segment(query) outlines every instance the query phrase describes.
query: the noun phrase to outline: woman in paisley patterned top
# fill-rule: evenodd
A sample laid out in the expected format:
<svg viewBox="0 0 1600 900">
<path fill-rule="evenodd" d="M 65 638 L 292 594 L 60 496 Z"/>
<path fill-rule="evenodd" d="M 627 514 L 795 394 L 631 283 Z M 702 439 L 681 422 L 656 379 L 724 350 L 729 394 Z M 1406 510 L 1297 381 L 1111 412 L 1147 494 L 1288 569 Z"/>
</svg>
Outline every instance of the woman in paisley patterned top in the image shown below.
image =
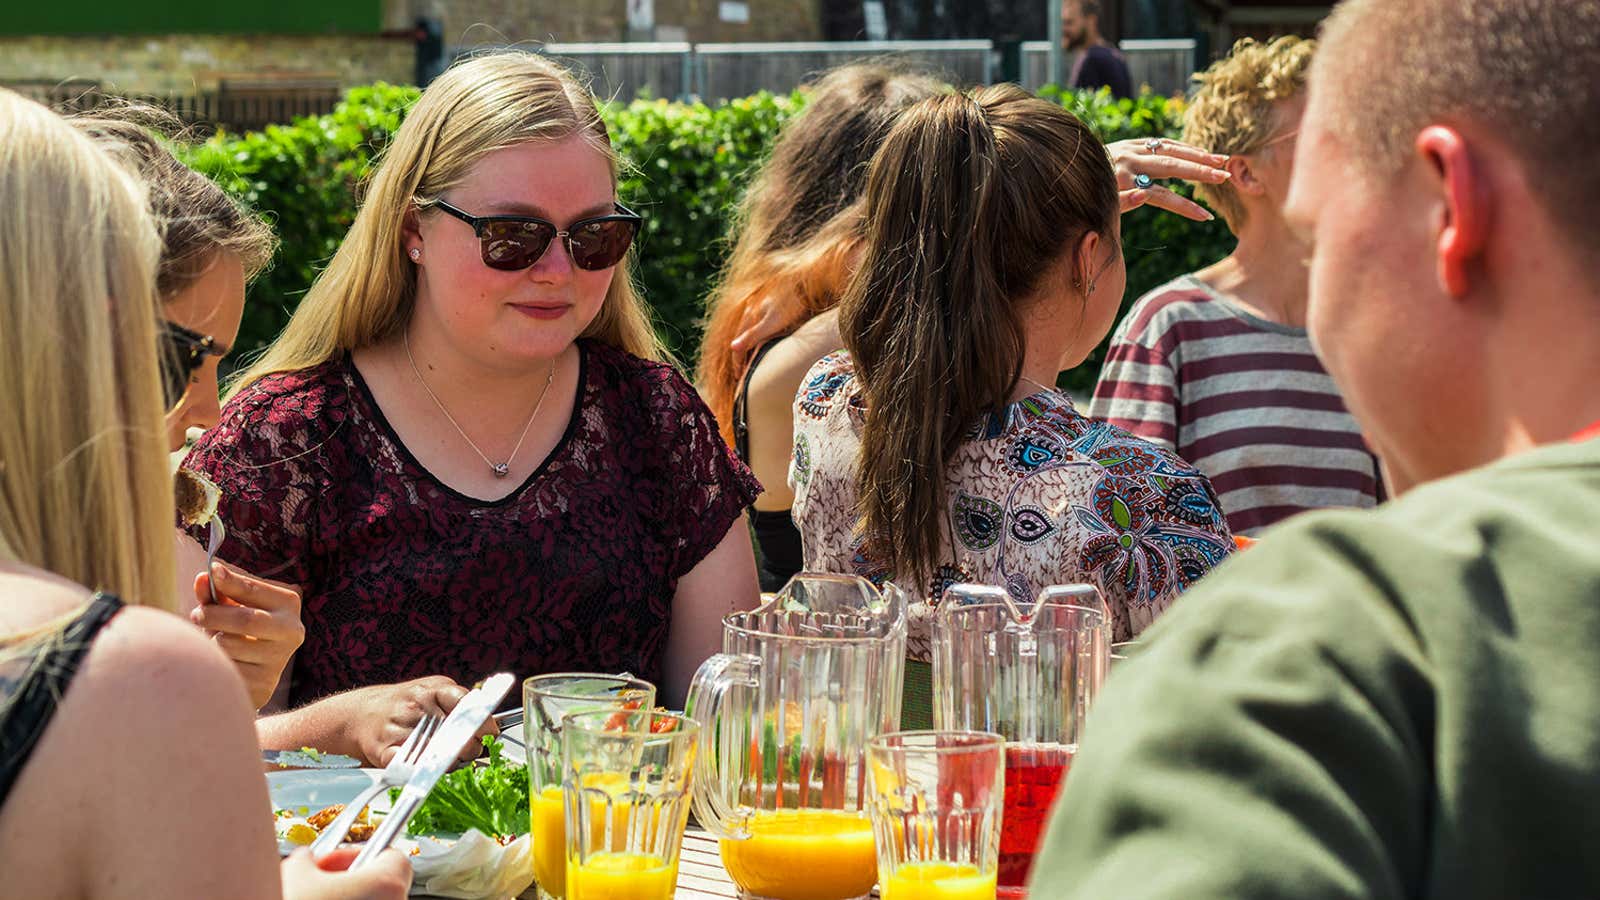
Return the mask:
<svg viewBox="0 0 1600 900">
<path fill-rule="evenodd" d="M 627 254 L 641 219 L 616 202 L 615 157 L 593 99 L 560 67 L 531 53 L 499 53 L 464 61 L 429 86 L 394 136 L 347 238 L 272 347 L 238 381 L 219 424 L 199 442 L 188 463 L 221 486 L 229 561 L 302 588 L 305 640 L 292 665 L 290 700 L 293 705 L 352 688 L 440 673 L 467 684 L 501 668 L 525 675 L 572 669 L 632 672 L 659 684 L 667 703 L 681 697 L 696 666 L 720 647 L 720 615 L 758 600 L 754 558 L 742 513 L 760 486 L 722 441 L 714 419 L 685 379 L 665 361 L 629 275 Z"/>
<path fill-rule="evenodd" d="M 1086 419 L 1053 385 L 1058 371 L 1078 365 L 1111 328 L 1125 284 L 1119 225 L 1119 184 L 1104 149 L 1087 127 L 1060 107 L 1008 85 L 927 100 L 906 112 L 873 162 L 868 185 L 868 239 L 861 266 L 840 304 L 840 325 L 847 351 L 826 357 L 812 369 L 795 402 L 796 440 L 790 475 L 808 568 L 891 578 L 914 598 L 909 648 L 913 661 L 929 658 L 927 616 L 946 586 L 956 582 L 996 583 L 1027 603 L 1046 585 L 1089 581 L 1107 600 L 1117 640 L 1127 640 L 1231 551 L 1233 544 L 1209 483 L 1175 455 L 1113 427 Z"/>
</svg>

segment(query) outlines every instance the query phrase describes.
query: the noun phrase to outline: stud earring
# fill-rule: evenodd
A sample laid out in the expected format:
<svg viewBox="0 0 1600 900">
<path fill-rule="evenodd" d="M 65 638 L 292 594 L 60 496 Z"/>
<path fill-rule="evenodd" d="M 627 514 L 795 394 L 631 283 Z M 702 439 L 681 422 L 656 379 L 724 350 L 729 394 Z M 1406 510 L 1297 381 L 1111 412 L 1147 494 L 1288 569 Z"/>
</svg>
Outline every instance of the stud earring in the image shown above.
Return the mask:
<svg viewBox="0 0 1600 900">
<path fill-rule="evenodd" d="M 421 256 L 421 250 L 413 247 L 409 252 L 410 259 L 414 261 L 419 261 Z"/>
</svg>

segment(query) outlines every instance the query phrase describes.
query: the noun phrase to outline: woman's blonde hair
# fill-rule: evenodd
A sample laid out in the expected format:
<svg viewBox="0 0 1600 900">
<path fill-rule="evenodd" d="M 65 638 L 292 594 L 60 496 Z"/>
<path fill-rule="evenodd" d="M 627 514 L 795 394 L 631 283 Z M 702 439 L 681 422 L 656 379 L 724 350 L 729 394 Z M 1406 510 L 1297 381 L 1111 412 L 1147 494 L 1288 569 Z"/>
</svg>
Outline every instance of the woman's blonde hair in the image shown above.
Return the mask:
<svg viewBox="0 0 1600 900">
<path fill-rule="evenodd" d="M 0 299 L 0 402 L 8 421 L 0 431 L 0 558 L 44 569 L 91 588 L 115 593 L 128 602 L 172 608 L 174 504 L 158 378 L 156 273 L 161 241 L 141 184 L 83 134 L 40 105 L 0 89 Z"/>
<path fill-rule="evenodd" d="M 1240 39 L 1228 55 L 1193 77 L 1194 86 L 1186 112 L 1183 140 L 1219 154 L 1242 155 L 1255 152 L 1280 135 L 1273 134 L 1282 125 L 1276 112 L 1279 104 L 1304 93 L 1317 42 L 1288 34 L 1262 44 L 1251 38 Z M 1228 183 L 1196 185 L 1197 194 L 1222 215 L 1235 232 L 1244 224 L 1245 212 L 1235 187 Z"/>
<path fill-rule="evenodd" d="M 463 181 L 482 158 L 495 151 L 530 142 L 555 142 L 582 135 L 611 161 L 614 181 L 617 162 L 593 96 L 559 65 L 529 52 L 505 51 L 479 56 L 453 66 L 430 85 L 409 112 L 377 164 L 356 219 L 327 269 L 319 276 L 275 342 L 230 385 L 229 396 L 266 375 L 311 367 L 398 335 L 410 318 L 416 291 L 415 270 L 404 253 L 403 226 L 407 213 L 431 214 L 430 205 Z M 646 359 L 666 358 L 645 307 L 631 280 L 632 253 L 619 266 L 599 313 L 583 334 Z"/>
<path fill-rule="evenodd" d="M 904 113 L 871 164 L 865 195 L 869 219 L 862 260 L 840 303 L 840 331 L 855 365 L 866 407 L 857 472 L 859 525 L 870 555 L 906 582 L 925 582 L 937 570 L 946 521 L 946 469 L 955 452 L 983 416 L 1001 411 L 1018 382 L 1027 342 L 1023 324 L 1030 303 L 1076 242 L 1089 232 L 1111 238 L 1119 209 L 1116 181 L 1106 151 L 1092 131 L 1064 108 L 1008 84 L 924 100 Z M 1070 272 L 1080 283 L 1094 278 L 1093 272 Z"/>
<path fill-rule="evenodd" d="M 811 87 L 805 110 L 785 124 L 769 157 L 744 194 L 730 231 L 738 236 L 721 280 L 708 301 L 708 320 L 699 361 L 699 387 L 729 443 L 733 443 L 732 412 L 747 361 L 730 347 L 748 308 L 765 298 L 793 299 L 802 316 L 783 325 L 784 333 L 834 306 L 850 274 L 850 264 L 865 232 L 862 198 L 868 165 L 900 113 L 912 104 L 946 89 L 938 80 L 873 62 L 837 67 Z"/>
</svg>

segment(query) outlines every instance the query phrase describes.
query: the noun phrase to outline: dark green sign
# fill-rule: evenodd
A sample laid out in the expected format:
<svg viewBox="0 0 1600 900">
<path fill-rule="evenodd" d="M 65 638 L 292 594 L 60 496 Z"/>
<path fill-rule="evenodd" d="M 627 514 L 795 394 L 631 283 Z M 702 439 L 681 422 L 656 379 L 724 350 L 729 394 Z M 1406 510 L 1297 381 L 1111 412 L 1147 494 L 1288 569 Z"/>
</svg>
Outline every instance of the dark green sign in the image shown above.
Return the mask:
<svg viewBox="0 0 1600 900">
<path fill-rule="evenodd" d="M 288 34 L 375 33 L 382 28 L 383 0 L 273 0 L 269 2 L 214 0 L 78 0 L 72 3 L 24 2 L 4 3 L 5 11 L 0 17 L 0 34 L 13 35 Z"/>
</svg>

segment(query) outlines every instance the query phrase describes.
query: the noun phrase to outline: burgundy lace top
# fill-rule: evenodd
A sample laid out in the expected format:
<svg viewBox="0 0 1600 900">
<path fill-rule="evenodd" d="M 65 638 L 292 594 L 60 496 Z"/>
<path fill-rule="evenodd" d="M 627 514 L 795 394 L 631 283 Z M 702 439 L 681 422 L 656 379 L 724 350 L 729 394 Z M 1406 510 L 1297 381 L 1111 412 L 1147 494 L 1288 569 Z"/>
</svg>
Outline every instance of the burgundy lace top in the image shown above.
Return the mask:
<svg viewBox="0 0 1600 900">
<path fill-rule="evenodd" d="M 595 342 L 581 341 L 579 394 L 569 426 L 547 459 L 517 490 L 499 501 L 473 500 L 443 485 L 419 464 L 394 433 L 353 364 L 347 359 L 261 380 L 234 398 L 187 459 L 188 466 L 215 479 L 223 494 L 219 510 L 229 536 L 219 555 L 255 574 L 302 586 L 305 642 L 295 657 L 289 702 L 298 704 L 349 688 L 444 673 L 467 685 L 499 669 L 522 676 L 562 670 L 627 671 L 658 682 L 675 584 L 719 543 L 761 486 L 721 439 L 713 416 L 677 370 Z"/>
</svg>

